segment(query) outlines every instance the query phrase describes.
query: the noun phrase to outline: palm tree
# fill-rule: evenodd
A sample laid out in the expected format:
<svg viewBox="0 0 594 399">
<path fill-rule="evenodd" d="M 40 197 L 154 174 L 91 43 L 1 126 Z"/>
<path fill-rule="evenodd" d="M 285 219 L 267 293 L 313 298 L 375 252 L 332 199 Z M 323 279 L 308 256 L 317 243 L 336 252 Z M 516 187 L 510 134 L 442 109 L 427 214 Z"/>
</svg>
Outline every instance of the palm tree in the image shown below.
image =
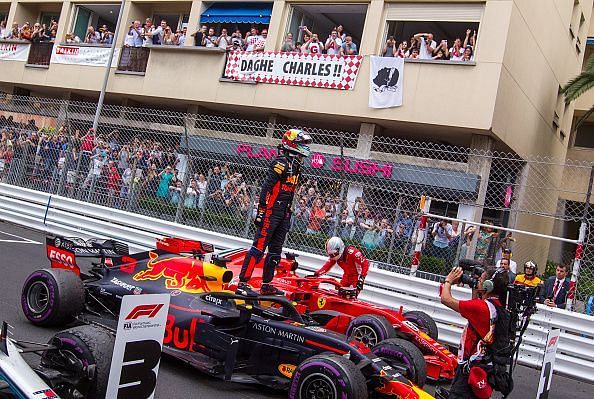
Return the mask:
<svg viewBox="0 0 594 399">
<path fill-rule="evenodd" d="M 565 103 L 568 104 L 575 100 L 594 86 L 594 55 L 591 55 L 587 61 L 584 69 L 581 73 L 566 84 L 562 89 L 565 99 Z M 575 130 L 592 114 L 594 113 L 594 104 L 576 123 L 574 127 Z"/>
</svg>

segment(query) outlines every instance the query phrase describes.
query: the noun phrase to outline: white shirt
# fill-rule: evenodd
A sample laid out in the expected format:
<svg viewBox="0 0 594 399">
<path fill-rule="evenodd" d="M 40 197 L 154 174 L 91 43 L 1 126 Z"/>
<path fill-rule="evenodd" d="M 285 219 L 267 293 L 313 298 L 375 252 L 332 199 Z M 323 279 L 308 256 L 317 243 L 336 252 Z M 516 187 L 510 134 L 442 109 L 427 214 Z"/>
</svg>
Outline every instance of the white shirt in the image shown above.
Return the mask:
<svg viewBox="0 0 594 399">
<path fill-rule="evenodd" d="M 143 36 L 143 46 L 149 46 L 153 44 L 153 41 L 152 36 Z M 153 33 L 155 29 L 152 25 L 151 28 L 147 29 L 146 28 L 142 28 L 142 33 L 145 34 L 149 33 Z"/>
<path fill-rule="evenodd" d="M 221 36 L 219 39 L 219 43 L 218 47 L 222 49 L 226 50 L 228 45 L 229 45 L 230 40 L 229 36 Z"/>
<path fill-rule="evenodd" d="M 342 45 L 342 41 L 338 36 L 337 38 L 333 40 L 332 37 L 329 37 L 326 42 L 327 54 L 331 55 L 335 55 L 340 53 L 340 49 Z"/>
<path fill-rule="evenodd" d="M 428 50 L 427 42 L 426 41 L 424 37 L 421 37 L 421 45 L 419 53 L 419 59 L 432 59 L 433 56 L 431 51 Z M 434 49 L 436 48 L 436 43 L 433 39 L 430 44 L 430 47 Z"/>
<path fill-rule="evenodd" d="M 256 44 L 261 38 L 261 36 L 257 35 L 252 35 L 247 38 L 247 46 L 246 51 L 254 51 Z"/>
<path fill-rule="evenodd" d="M 510 259 L 509 261 L 510 267 L 510 271 L 511 271 L 515 274 L 517 274 L 517 263 L 514 261 Z M 501 260 L 498 260 L 496 263 L 496 267 L 497 269 L 501 268 L 500 264 Z"/>
<path fill-rule="evenodd" d="M 318 42 L 310 42 L 309 46 L 308 47 L 308 52 L 312 54 L 321 54 L 322 52 L 322 47 L 320 43 Z"/>
</svg>

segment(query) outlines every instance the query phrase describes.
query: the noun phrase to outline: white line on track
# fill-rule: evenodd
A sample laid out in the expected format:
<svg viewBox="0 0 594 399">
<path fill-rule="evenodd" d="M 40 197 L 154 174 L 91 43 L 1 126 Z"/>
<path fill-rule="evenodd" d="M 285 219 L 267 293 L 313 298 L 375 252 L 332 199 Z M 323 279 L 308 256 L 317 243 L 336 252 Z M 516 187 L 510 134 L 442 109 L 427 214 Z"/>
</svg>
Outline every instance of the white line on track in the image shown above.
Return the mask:
<svg viewBox="0 0 594 399">
<path fill-rule="evenodd" d="M 36 244 L 40 245 L 43 243 L 33 240 L 29 239 L 25 237 L 19 236 L 11 233 L 5 232 L 0 230 L 0 234 L 2 234 L 20 239 L 21 240 L 6 240 L 0 239 L 0 242 L 15 243 L 23 243 Z"/>
<path fill-rule="evenodd" d="M 34 241 L 30 241 L 14 240 L 8 240 L 0 239 L 0 243 L 13 243 L 30 244 L 41 245 L 42 243 Z"/>
</svg>

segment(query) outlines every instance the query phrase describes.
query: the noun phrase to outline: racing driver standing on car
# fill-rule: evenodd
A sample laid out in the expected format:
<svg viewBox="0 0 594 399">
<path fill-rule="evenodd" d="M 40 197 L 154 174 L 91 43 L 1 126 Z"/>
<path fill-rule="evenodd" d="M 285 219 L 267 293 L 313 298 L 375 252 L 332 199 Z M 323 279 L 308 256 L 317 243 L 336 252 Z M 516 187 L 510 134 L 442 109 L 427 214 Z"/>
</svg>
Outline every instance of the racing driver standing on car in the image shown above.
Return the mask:
<svg viewBox="0 0 594 399">
<path fill-rule="evenodd" d="M 299 179 L 303 158 L 310 155 L 310 149 L 311 137 L 301 130 L 297 129 L 292 129 L 285 132 L 279 147 L 280 153 L 270 166 L 266 179 L 262 187 L 256 216 L 254 222 L 257 228 L 252 246 L 246 255 L 242 267 L 236 292 L 238 295 L 251 296 L 258 295 L 248 283 L 255 267 L 261 260 L 268 247 L 268 252 L 264 261 L 261 291 L 261 295 L 283 295 L 284 293 L 271 284 L 277 266 L 280 262 L 283 245 L 290 226 L 291 210 L 294 195 Z"/>
<path fill-rule="evenodd" d="M 349 246 L 345 248 L 345 245 L 341 238 L 335 236 L 330 238 L 326 243 L 326 252 L 329 258 L 326 262 L 318 271 L 313 274 L 314 277 L 318 277 L 328 272 L 336 264 L 343 269 L 343 276 L 341 283 L 341 287 L 351 287 L 356 288 L 358 294 L 363 288 L 365 279 L 369 269 L 369 260 L 364 256 L 360 250 L 353 246 Z"/>
</svg>

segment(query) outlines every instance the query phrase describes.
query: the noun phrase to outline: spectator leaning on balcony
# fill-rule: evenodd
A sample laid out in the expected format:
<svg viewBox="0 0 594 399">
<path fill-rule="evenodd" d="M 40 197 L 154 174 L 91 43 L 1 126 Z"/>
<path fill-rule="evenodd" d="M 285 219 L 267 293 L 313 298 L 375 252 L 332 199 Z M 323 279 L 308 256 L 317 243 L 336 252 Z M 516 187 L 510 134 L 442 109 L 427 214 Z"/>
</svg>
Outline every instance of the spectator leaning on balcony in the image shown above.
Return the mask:
<svg viewBox="0 0 594 399">
<path fill-rule="evenodd" d="M 385 57 L 395 57 L 397 52 L 396 41 L 394 37 L 395 36 L 390 36 L 387 40 L 385 45 L 382 51 L 382 56 Z"/>
<path fill-rule="evenodd" d="M 323 50 L 323 45 L 319 42 L 318 35 L 316 34 L 311 33 L 310 38 L 304 45 L 306 52 L 306 54 L 322 54 Z M 306 27 L 304 29 L 308 32 L 309 32 Z"/>
<path fill-rule="evenodd" d="M 184 46 L 187 33 L 187 27 L 182 27 L 184 28 L 180 31 L 179 29 L 176 33 L 177 45 L 180 46 Z"/>
<path fill-rule="evenodd" d="M 106 45 L 110 45 L 113 43 L 113 39 L 114 33 L 109 31 L 107 25 L 102 25 L 99 29 L 99 33 L 100 37 L 99 39 L 99 43 Z"/>
<path fill-rule="evenodd" d="M 190 36 L 194 37 L 194 42 L 195 46 L 203 46 L 203 38 L 206 36 L 208 29 L 206 25 L 203 25 L 194 33 Z"/>
<path fill-rule="evenodd" d="M 208 35 L 207 36 L 203 36 L 202 41 L 202 45 L 208 48 L 212 48 L 216 47 L 217 37 L 215 34 L 215 32 L 214 28 L 210 28 L 208 31 Z"/>
<path fill-rule="evenodd" d="M 293 39 L 293 34 L 289 31 L 286 35 L 285 40 L 281 48 L 281 52 L 294 52 L 295 50 L 295 45 Z"/>
<path fill-rule="evenodd" d="M 256 28 L 251 28 L 251 30 L 250 31 L 246 33 L 246 49 L 244 50 L 251 52 L 255 50 L 256 43 L 257 43 L 260 37 Z"/>
<path fill-rule="evenodd" d="M 143 44 L 143 40 L 141 23 L 139 20 L 135 20 L 129 27 L 127 35 L 125 41 L 125 47 L 141 47 Z"/>
<path fill-rule="evenodd" d="M 335 30 L 333 30 L 330 35 L 327 39 L 325 43 L 324 48 L 327 54 L 331 55 L 335 55 L 339 54 L 343 43 L 343 40 L 339 37 L 338 36 L 338 32 Z"/>
<path fill-rule="evenodd" d="M 217 38 L 215 44 L 216 44 L 218 48 L 225 50 L 229 49 L 231 46 L 231 37 L 228 36 L 228 31 L 224 27 L 221 31 L 221 35 Z"/>
<path fill-rule="evenodd" d="M 165 27 L 165 32 L 161 40 L 161 44 L 164 45 L 177 45 L 177 39 L 175 35 L 169 26 Z"/>
<path fill-rule="evenodd" d="M 433 51 L 434 51 L 437 45 L 433 38 L 433 34 L 429 33 L 418 33 L 414 35 L 414 39 L 420 40 L 419 55 L 418 59 L 432 59 L 433 55 Z"/>
<path fill-rule="evenodd" d="M 6 26 L 6 21 L 4 20 L 2 21 L 0 21 L 0 39 L 6 38 L 5 37 L 8 32 L 8 30 Z"/>
<path fill-rule="evenodd" d="M 97 33 L 93 27 L 89 26 L 86 33 L 84 41 L 84 43 L 89 44 L 98 44 L 100 39 L 99 33 Z"/>
<path fill-rule="evenodd" d="M 346 37 L 345 41 L 342 45 L 340 49 L 340 54 L 343 55 L 357 55 L 358 53 L 357 45 L 352 41 L 352 37 L 350 35 Z"/>
<path fill-rule="evenodd" d="M 263 29 L 254 47 L 254 51 L 257 52 L 263 52 L 265 48 L 267 37 L 268 30 L 267 29 Z"/>
</svg>

